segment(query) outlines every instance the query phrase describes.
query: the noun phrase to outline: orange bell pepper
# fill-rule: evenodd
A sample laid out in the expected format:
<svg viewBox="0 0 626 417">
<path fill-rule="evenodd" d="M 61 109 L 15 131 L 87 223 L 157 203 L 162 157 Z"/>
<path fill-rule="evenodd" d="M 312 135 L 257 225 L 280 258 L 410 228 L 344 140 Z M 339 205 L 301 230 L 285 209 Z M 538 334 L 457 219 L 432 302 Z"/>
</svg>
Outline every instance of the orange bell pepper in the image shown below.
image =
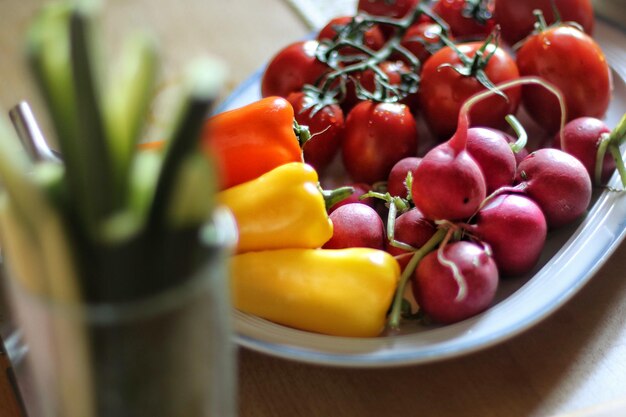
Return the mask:
<svg viewBox="0 0 626 417">
<path fill-rule="evenodd" d="M 289 101 L 279 97 L 268 97 L 239 108 L 218 114 L 207 120 L 202 134 L 201 148 L 214 159 L 218 167 L 220 176 L 220 188 L 225 189 L 254 179 L 278 166 L 291 162 L 303 162 L 299 139 L 294 129 L 294 111 Z"/>
<path fill-rule="evenodd" d="M 308 130 L 295 124 L 293 107 L 286 99 L 279 97 L 267 97 L 242 107 L 217 114 L 207 120 L 203 129 L 200 144 L 201 150 L 214 160 L 218 170 L 221 190 L 255 179 L 261 175 L 283 164 L 303 161 L 300 141 L 304 141 L 308 136 Z M 150 150 L 158 150 L 164 146 L 163 141 L 153 141 L 139 144 L 139 149 Z"/>
</svg>

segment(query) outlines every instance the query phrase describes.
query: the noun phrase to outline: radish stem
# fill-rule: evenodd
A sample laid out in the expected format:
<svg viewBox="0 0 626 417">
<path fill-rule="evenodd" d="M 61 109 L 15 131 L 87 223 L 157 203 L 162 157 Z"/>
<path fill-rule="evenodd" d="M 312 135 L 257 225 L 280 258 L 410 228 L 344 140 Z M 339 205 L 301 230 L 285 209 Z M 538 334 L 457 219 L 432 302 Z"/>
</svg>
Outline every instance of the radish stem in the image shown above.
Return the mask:
<svg viewBox="0 0 626 417">
<path fill-rule="evenodd" d="M 509 125 L 514 131 L 517 137 L 516 142 L 512 143 L 510 146 L 514 153 L 518 153 L 526 146 L 528 138 L 526 131 L 523 126 L 515 116 L 510 114 L 505 117 L 505 119 Z"/>
<path fill-rule="evenodd" d="M 391 310 L 388 321 L 389 328 L 396 330 L 399 329 L 400 323 L 402 302 L 406 286 L 410 278 L 413 274 L 417 266 L 421 259 L 437 247 L 443 240 L 447 234 L 448 230 L 447 228 L 441 227 L 422 247 L 415 251 L 401 275 L 392 304 Z"/>
<path fill-rule="evenodd" d="M 458 123 L 456 131 L 448 143 L 455 151 L 459 152 L 465 149 L 467 140 L 467 131 L 470 125 L 469 114 L 472 107 L 477 103 L 495 94 L 493 90 L 484 90 L 473 95 L 464 102 L 459 112 Z M 562 94 L 559 89 L 550 83 L 539 77 L 528 76 L 501 83 L 495 86 L 497 90 L 503 90 L 522 85 L 533 84 L 537 84 L 545 88 L 556 96 L 559 103 L 559 107 L 561 112 L 560 125 L 561 132 L 566 122 L 566 114 L 565 101 Z"/>
</svg>

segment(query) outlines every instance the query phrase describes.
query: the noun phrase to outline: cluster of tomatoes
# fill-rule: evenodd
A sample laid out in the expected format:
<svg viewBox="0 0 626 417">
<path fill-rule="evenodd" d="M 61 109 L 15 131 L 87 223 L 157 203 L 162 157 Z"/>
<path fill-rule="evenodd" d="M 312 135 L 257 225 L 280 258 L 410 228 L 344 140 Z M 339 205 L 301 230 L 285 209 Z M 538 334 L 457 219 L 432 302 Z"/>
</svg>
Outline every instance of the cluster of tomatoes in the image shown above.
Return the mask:
<svg viewBox="0 0 626 417">
<path fill-rule="evenodd" d="M 322 174 L 337 159 L 356 191 L 355 197 L 335 207 L 331 214 L 336 233 L 326 247 L 366 246 L 383 248 L 405 261 L 404 281 L 412 278 L 414 295 L 423 311 L 434 320 L 444 323 L 456 322 L 484 310 L 492 302 L 500 275 L 524 275 L 534 267 L 542 251 L 547 231 L 570 223 L 582 215 L 590 203 L 592 179 L 597 178 L 596 157 L 600 136 L 611 131 L 601 122 L 611 99 L 611 73 L 602 51 L 591 35 L 593 28 L 593 11 L 590 1 L 518 0 L 359 0 L 357 14 L 333 19 L 311 40 L 296 42 L 281 50 L 268 64 L 262 79 L 262 95 L 285 97 L 293 105 L 297 123 L 308 126 L 313 137 L 303 144 L 304 159 Z M 525 137 L 514 116 L 522 111 L 564 150 L 549 147 L 528 152 L 512 133 Z M 616 168 L 609 156 L 604 165 L 603 180 Z M 376 201 L 384 200 L 384 215 Z"/>
</svg>

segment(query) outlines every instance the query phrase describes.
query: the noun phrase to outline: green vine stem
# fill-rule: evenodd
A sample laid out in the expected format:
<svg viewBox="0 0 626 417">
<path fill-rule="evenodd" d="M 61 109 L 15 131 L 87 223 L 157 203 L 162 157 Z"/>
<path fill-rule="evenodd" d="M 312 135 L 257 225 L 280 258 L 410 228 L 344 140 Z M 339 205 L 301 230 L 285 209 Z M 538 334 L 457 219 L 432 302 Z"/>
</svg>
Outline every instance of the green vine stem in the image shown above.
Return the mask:
<svg viewBox="0 0 626 417">
<path fill-rule="evenodd" d="M 333 70 L 325 75 L 316 83 L 320 99 L 328 94 L 338 95 L 331 90 L 338 87 L 345 90 L 346 78 L 351 74 L 371 69 L 375 74 L 375 82 L 377 86 L 374 92 L 369 92 L 355 80 L 357 87 L 357 95 L 361 98 L 377 101 L 395 102 L 400 101 L 408 95 L 416 91 L 419 81 L 418 75 L 421 63 L 413 54 L 401 45 L 401 41 L 408 28 L 423 14 L 428 16 L 445 31 L 448 25 L 426 6 L 419 3 L 408 15 L 401 19 L 373 16 L 363 13 L 358 15 L 345 27 L 339 32 L 336 38 L 330 41 L 321 41 L 317 51 L 317 58 L 328 65 Z M 374 24 L 384 25 L 394 28 L 394 33 L 381 49 L 375 51 L 355 40 L 363 38 L 355 34 L 363 33 Z M 408 62 L 409 70 L 403 77 L 403 82 L 399 87 L 390 85 L 388 76 L 379 68 L 379 64 L 389 59 L 394 54 L 399 54 Z M 338 51 L 348 47 L 360 53 L 343 56 Z"/>
</svg>

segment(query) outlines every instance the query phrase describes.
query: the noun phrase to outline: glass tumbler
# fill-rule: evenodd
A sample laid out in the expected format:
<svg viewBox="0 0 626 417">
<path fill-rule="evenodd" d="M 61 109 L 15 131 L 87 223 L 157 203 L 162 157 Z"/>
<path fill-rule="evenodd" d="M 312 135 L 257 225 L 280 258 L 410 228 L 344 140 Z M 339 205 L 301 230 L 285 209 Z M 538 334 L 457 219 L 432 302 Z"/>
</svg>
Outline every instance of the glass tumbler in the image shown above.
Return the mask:
<svg viewBox="0 0 626 417">
<path fill-rule="evenodd" d="M 16 322 L 28 347 L 26 368 L 31 386 L 24 398 L 31 417 L 231 417 L 236 415 L 236 354 L 232 336 L 232 317 L 227 275 L 227 259 L 233 244 L 234 230 L 226 212 L 216 216 L 216 242 L 205 262 L 187 279 L 154 295 L 128 303 L 91 305 L 60 303 L 29 292 L 15 279 L 8 279 L 9 296 Z"/>
</svg>

